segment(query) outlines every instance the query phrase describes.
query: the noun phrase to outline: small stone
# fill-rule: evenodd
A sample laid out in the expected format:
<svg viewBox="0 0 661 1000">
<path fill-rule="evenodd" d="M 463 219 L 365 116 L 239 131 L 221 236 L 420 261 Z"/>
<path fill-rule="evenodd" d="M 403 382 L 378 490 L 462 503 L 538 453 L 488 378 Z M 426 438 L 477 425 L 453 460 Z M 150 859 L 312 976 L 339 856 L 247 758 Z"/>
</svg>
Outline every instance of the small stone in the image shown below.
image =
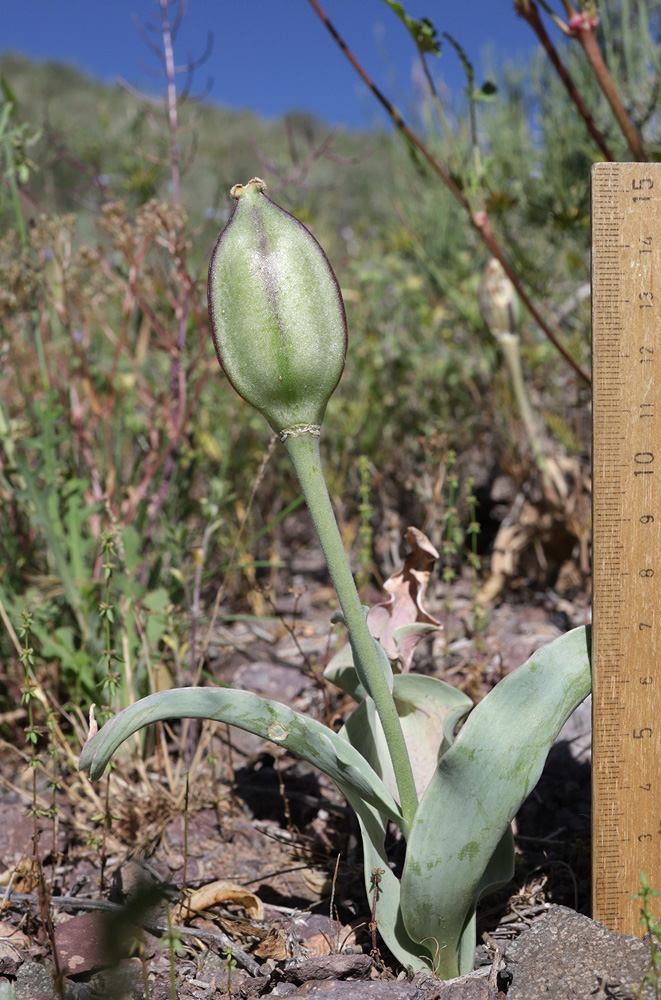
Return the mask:
<svg viewBox="0 0 661 1000">
<path fill-rule="evenodd" d="M 283 972 L 284 980 L 300 984 L 310 981 L 351 978 L 363 979 L 368 977 L 373 964 L 371 956 L 360 954 L 351 955 L 345 954 L 335 954 L 326 956 L 312 958 L 300 963 L 287 966 Z"/>
<path fill-rule="evenodd" d="M 108 921 L 103 913 L 88 912 L 79 915 L 57 925 L 55 929 L 55 941 L 60 967 L 64 975 L 78 975 L 111 963 L 108 954 Z"/>
<path fill-rule="evenodd" d="M 66 991 L 66 996 L 67 1000 L 92 1000 L 92 989 L 91 984 L 75 982 L 71 980 L 67 980 Z"/>
<path fill-rule="evenodd" d="M 650 954 L 649 945 L 632 935 L 625 935 L 610 931 L 603 925 L 566 907 L 554 905 L 506 949 L 506 961 L 513 978 L 506 1000 L 582 1000 L 590 996 L 624 997 L 640 986 L 646 972 Z M 651 998 L 654 994 L 651 986 L 641 996 Z"/>
<path fill-rule="evenodd" d="M 35 997 L 46 997 L 50 1000 L 54 997 L 54 984 L 51 972 L 43 965 L 33 962 L 25 962 L 18 970 L 15 983 L 15 1000 L 31 1000 Z"/>
</svg>

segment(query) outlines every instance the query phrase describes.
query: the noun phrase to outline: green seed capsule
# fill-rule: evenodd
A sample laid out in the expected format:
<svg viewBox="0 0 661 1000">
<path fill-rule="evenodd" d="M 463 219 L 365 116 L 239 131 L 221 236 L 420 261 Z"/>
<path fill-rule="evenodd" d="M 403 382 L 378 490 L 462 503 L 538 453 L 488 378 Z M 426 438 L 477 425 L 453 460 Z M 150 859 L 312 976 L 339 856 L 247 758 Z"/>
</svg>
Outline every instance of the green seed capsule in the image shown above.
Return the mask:
<svg viewBox="0 0 661 1000">
<path fill-rule="evenodd" d="M 208 298 L 212 332 L 218 360 L 236 391 L 260 411 L 283 439 L 290 433 L 318 433 L 328 400 L 339 382 L 345 359 L 347 335 L 345 311 L 338 283 L 323 250 L 305 227 L 264 195 L 264 182 L 256 177 L 246 185 L 235 185 L 231 192 L 237 203 L 213 250 L 209 269 Z"/>
</svg>

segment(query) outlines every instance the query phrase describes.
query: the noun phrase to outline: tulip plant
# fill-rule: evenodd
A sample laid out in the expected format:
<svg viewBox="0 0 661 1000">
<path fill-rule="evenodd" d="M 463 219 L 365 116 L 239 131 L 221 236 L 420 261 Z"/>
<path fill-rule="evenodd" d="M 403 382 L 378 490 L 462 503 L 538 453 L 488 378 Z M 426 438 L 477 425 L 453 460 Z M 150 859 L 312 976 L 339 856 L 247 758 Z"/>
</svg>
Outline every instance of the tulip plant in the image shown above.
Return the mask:
<svg viewBox="0 0 661 1000">
<path fill-rule="evenodd" d="M 124 709 L 86 740 L 79 766 L 98 779 L 115 750 L 134 732 L 159 720 L 185 717 L 210 719 L 232 724 L 296 753 L 332 778 L 358 815 L 363 841 L 366 891 L 371 901 L 376 894 L 376 926 L 391 952 L 403 965 L 451 978 L 472 970 L 475 942 L 475 912 L 479 897 L 512 878 L 514 855 L 510 822 L 539 779 L 550 746 L 568 717 L 590 691 L 589 629 L 575 629 L 541 650 L 503 680 L 474 709 L 469 698 L 435 676 L 397 672 L 383 646 L 372 635 L 356 589 L 329 498 L 321 466 L 319 436 L 326 405 L 342 374 L 346 350 L 346 319 L 339 287 L 326 255 L 306 228 L 266 197 L 262 180 L 231 189 L 237 205 L 212 254 L 208 286 L 211 325 L 218 359 L 234 389 L 263 414 L 282 441 L 295 468 L 338 595 L 350 645 L 327 667 L 326 676 L 354 698 L 358 704 L 339 733 L 283 704 L 243 691 L 208 686 L 156 693 Z M 401 877 L 395 874 L 385 851 L 387 824 L 398 826 L 407 846 Z"/>
</svg>

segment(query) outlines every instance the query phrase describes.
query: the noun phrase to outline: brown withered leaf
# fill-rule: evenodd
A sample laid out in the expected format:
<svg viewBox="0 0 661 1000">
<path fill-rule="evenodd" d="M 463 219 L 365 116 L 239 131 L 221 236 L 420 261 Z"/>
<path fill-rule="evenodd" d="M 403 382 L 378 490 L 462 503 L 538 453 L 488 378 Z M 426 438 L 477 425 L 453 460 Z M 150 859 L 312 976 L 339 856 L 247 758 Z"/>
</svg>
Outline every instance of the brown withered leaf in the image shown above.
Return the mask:
<svg viewBox="0 0 661 1000">
<path fill-rule="evenodd" d="M 0 874 L 0 886 L 7 887 L 10 885 L 14 891 L 25 893 L 32 893 L 38 884 L 38 872 L 36 863 L 33 857 L 24 857 L 13 867 L 6 870 Z"/>
<path fill-rule="evenodd" d="M 178 923 L 192 918 L 195 914 L 221 903 L 232 903 L 242 906 L 253 919 L 262 920 L 264 916 L 263 904 L 258 896 L 241 886 L 224 880 L 218 880 L 204 886 L 193 892 L 173 910 L 172 918 L 173 922 Z"/>
<path fill-rule="evenodd" d="M 425 534 L 414 527 L 409 527 L 405 536 L 413 551 L 405 558 L 404 565 L 385 582 L 384 589 L 391 595 L 387 600 L 373 607 L 368 614 L 368 624 L 372 635 L 380 641 L 391 662 L 398 664 L 401 672 L 408 672 L 415 648 L 420 640 L 428 633 L 442 628 L 441 623 L 428 613 L 424 606 L 424 598 L 434 564 L 440 555 Z"/>
<path fill-rule="evenodd" d="M 307 938 L 305 938 L 303 942 L 308 955 L 319 957 L 326 956 L 334 953 L 334 946 L 327 933 L 319 933 Z M 339 928 L 338 936 L 342 942 L 343 947 L 349 946 L 354 947 L 356 944 L 356 935 L 354 929 L 343 926 Z"/>
<path fill-rule="evenodd" d="M 490 604 L 499 596 L 509 580 L 517 571 L 521 554 L 536 537 L 540 537 L 549 530 L 552 521 L 550 513 L 543 514 L 538 507 L 524 500 L 518 509 L 516 520 L 503 522 L 500 527 L 494 542 L 490 576 L 483 585 L 478 596 L 478 602 L 483 606 Z"/>
<path fill-rule="evenodd" d="M 259 958 L 268 959 L 273 959 L 276 961 L 283 961 L 288 957 L 287 942 L 287 934 L 283 928 L 273 927 L 267 936 L 254 951 L 254 955 Z"/>
<path fill-rule="evenodd" d="M 27 949 L 30 943 L 23 931 L 8 922 L 0 922 L 0 960 L 9 959 L 21 959 L 21 951 Z"/>
</svg>

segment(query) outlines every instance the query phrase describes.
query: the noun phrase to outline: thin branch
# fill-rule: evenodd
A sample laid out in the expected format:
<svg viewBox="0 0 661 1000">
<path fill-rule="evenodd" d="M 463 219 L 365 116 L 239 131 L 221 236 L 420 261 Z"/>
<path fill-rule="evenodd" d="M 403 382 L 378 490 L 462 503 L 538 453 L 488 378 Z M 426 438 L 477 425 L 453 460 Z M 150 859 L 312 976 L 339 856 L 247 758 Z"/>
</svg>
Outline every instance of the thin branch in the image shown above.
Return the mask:
<svg viewBox="0 0 661 1000">
<path fill-rule="evenodd" d="M 373 82 L 334 27 L 319 4 L 316 0 L 309 0 L 309 2 L 361 78 L 384 108 L 396 126 L 429 163 L 439 175 L 458 201 L 468 210 L 468 202 L 464 195 L 449 175 L 407 124 L 397 110 Z"/>
<path fill-rule="evenodd" d="M 517 12 L 531 27 L 537 36 L 554 68 L 583 119 L 590 134 L 603 153 L 607 160 L 613 162 L 615 157 L 595 123 L 583 99 L 569 73 L 561 60 L 558 52 L 545 28 L 534 0 L 528 0 L 524 3 L 515 1 L 515 8 Z"/>
<path fill-rule="evenodd" d="M 578 365 L 559 341 L 552 330 L 528 295 L 499 244 L 497 242 L 492 232 L 489 219 L 486 213 L 474 213 L 473 224 L 480 233 L 482 238 L 494 257 L 498 259 L 516 290 L 524 305 L 543 331 L 547 338 L 570 366 L 586 384 L 591 385 L 590 376 Z"/>
<path fill-rule="evenodd" d="M 151 933 L 158 934 L 167 933 L 169 929 L 182 936 L 197 937 L 201 939 L 219 943 L 223 950 L 231 951 L 238 963 L 253 975 L 258 975 L 262 972 L 259 964 L 228 936 L 221 930 L 213 931 L 192 927 L 174 925 L 170 928 L 164 923 L 151 920 L 140 921 L 142 927 Z M 103 911 L 115 914 L 126 912 L 125 907 L 106 900 L 66 895 L 64 896 L 50 896 L 49 902 L 51 906 L 83 911 Z M 0 896 L 5 899 L 4 908 L 14 903 L 22 903 L 34 905 L 38 900 L 37 894 L 20 893 L 0 886 Z M 135 920 L 133 912 L 130 919 Z"/>
<path fill-rule="evenodd" d="M 168 0 L 160 0 L 162 24 L 162 35 L 167 81 L 167 92 L 168 124 L 170 136 L 170 153 L 172 177 L 172 189 L 173 203 L 177 206 L 181 205 L 180 188 L 179 149 L 177 131 L 177 100 L 173 45 L 173 33 L 168 17 Z M 178 11 L 177 18 L 181 17 L 184 0 L 182 0 Z"/>
<path fill-rule="evenodd" d="M 200 56 L 194 59 L 189 49 L 187 54 L 188 58 L 184 67 L 176 67 L 176 71 L 179 72 L 190 69 L 194 70 L 200 68 L 210 57 L 212 53 L 214 40 L 213 32 L 209 30 L 207 34 L 207 40 L 205 48 Z"/>
<path fill-rule="evenodd" d="M 456 199 L 469 214 L 471 223 L 491 252 L 501 263 L 522 301 L 545 335 L 580 378 L 589 385 L 590 377 L 570 355 L 560 343 L 549 325 L 543 318 L 537 308 L 533 303 L 492 232 L 487 214 L 483 212 L 472 212 L 467 198 L 424 144 L 406 123 L 400 114 L 376 86 L 331 23 L 317 0 L 307 0 L 311 5 L 349 61 L 386 111 L 396 126 L 406 138 L 424 157 Z"/>
<path fill-rule="evenodd" d="M 649 158 L 643 146 L 641 137 L 628 114 L 621 100 L 618 92 L 603 59 L 592 23 L 583 19 L 582 24 L 575 29 L 575 35 L 582 47 L 600 86 L 610 105 L 616 119 L 634 157 L 637 162 L 648 162 Z"/>
<path fill-rule="evenodd" d="M 133 14 L 132 17 L 134 24 L 144 43 L 156 57 L 165 66 L 165 59 L 163 51 L 156 43 L 152 41 L 147 32 L 140 22 L 136 14 Z"/>
<path fill-rule="evenodd" d="M 179 0 L 178 5 L 176 0 L 166 0 L 165 8 L 176 7 L 176 12 L 174 20 L 171 23 L 171 31 L 172 41 L 175 41 L 186 11 L 187 0 Z"/>
<path fill-rule="evenodd" d="M 312 164 L 324 156 L 330 159 L 327 155 L 335 135 L 335 129 L 325 137 L 318 146 L 311 148 L 307 156 L 301 161 L 295 146 L 294 137 L 290 127 L 290 121 L 287 117 L 287 134 L 293 168 L 284 176 L 276 164 L 266 159 L 260 149 L 255 146 L 255 154 L 262 165 L 266 167 L 269 173 L 274 174 L 278 177 L 278 184 L 269 186 L 273 192 L 293 183 L 302 184 L 305 176 Z"/>
<path fill-rule="evenodd" d="M 117 81 L 119 85 L 138 100 L 138 101 L 146 106 L 159 107 L 162 105 L 162 99 L 149 97 L 138 90 L 121 77 L 117 77 Z"/>
<path fill-rule="evenodd" d="M 649 159 L 644 149 L 640 135 L 625 108 L 602 56 L 596 37 L 596 29 L 599 23 L 598 7 L 594 1 L 585 9 L 576 11 L 570 0 L 562 0 L 567 18 L 566 23 L 553 12 L 546 0 L 538 0 L 541 6 L 566 36 L 578 40 L 592 68 L 598 83 L 607 99 L 615 117 L 634 157 L 639 162 L 648 162 Z M 534 5 L 534 0 L 514 0 L 516 7 L 527 8 Z"/>
</svg>

